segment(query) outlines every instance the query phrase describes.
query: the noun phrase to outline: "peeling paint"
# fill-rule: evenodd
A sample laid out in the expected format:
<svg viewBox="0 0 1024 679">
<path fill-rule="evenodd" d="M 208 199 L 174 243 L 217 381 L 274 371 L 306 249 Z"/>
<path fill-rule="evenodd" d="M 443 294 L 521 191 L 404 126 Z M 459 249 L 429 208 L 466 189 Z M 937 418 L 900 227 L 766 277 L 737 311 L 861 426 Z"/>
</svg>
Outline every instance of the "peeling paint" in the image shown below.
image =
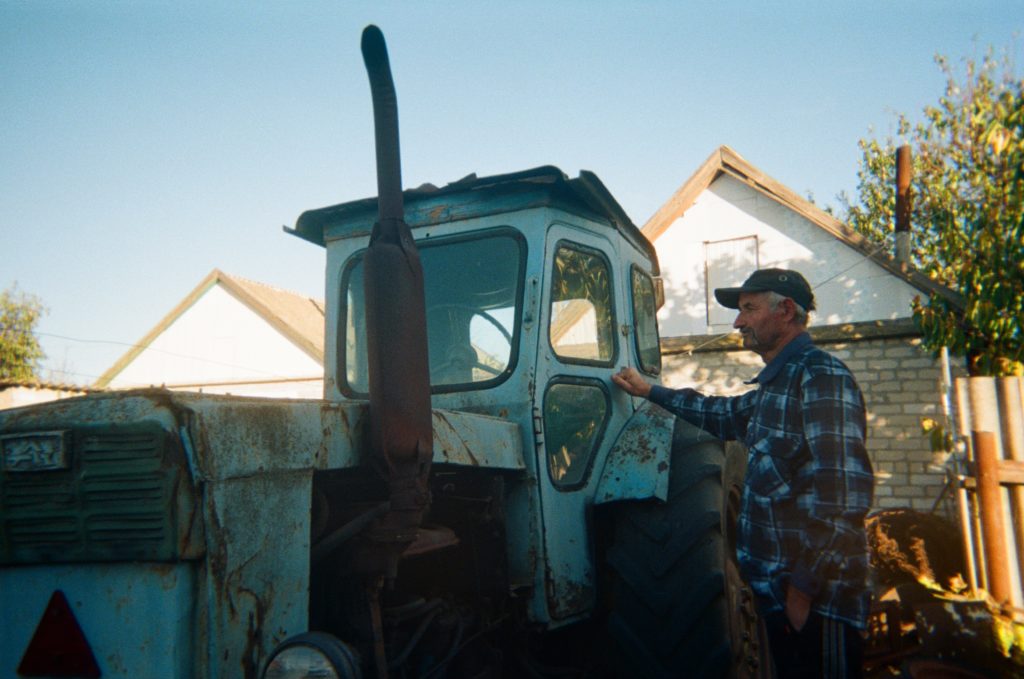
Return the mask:
<svg viewBox="0 0 1024 679">
<path fill-rule="evenodd" d="M 597 488 L 595 502 L 599 504 L 616 500 L 661 498 L 667 497 L 674 417 L 666 411 L 650 402 L 645 402 L 633 415 L 619 434 L 606 460 Z"/>
</svg>

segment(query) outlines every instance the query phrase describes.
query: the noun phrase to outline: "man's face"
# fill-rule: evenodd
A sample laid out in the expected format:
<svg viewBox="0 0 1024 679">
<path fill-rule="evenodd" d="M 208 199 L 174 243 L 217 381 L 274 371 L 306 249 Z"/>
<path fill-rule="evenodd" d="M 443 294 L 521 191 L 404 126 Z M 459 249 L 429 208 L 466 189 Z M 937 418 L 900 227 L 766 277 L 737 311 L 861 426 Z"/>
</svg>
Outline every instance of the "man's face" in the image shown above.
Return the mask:
<svg viewBox="0 0 1024 679">
<path fill-rule="evenodd" d="M 757 292 L 755 293 L 741 293 L 739 297 L 739 312 L 733 326 L 741 331 L 744 347 L 763 356 L 777 349 L 781 339 L 785 336 L 786 326 L 785 310 L 782 304 L 773 310 L 769 302 L 769 293 Z"/>
</svg>

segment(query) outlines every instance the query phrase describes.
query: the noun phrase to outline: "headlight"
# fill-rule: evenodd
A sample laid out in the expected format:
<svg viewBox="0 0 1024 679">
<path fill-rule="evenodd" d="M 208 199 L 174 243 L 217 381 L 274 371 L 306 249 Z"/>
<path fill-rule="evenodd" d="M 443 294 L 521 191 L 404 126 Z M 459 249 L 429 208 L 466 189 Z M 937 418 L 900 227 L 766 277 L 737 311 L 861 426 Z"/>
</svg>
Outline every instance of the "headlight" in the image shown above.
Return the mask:
<svg viewBox="0 0 1024 679">
<path fill-rule="evenodd" d="M 362 679 L 358 653 L 348 645 L 329 634 L 321 632 L 307 632 L 290 638 L 282 643 L 272 652 L 262 675 L 263 679 Z"/>
</svg>

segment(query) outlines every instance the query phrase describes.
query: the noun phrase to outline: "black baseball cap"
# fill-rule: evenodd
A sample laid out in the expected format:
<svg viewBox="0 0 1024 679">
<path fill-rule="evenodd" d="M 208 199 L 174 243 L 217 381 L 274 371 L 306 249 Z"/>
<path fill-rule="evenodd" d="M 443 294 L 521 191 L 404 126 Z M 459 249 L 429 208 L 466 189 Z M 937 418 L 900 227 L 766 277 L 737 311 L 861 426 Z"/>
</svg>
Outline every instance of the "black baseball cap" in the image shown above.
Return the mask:
<svg viewBox="0 0 1024 679">
<path fill-rule="evenodd" d="M 739 297 L 741 293 L 764 292 L 775 292 L 781 295 L 792 299 L 807 311 L 815 310 L 814 295 L 806 279 L 798 272 L 791 270 L 770 268 L 755 271 L 740 287 L 730 288 L 715 288 L 714 293 L 717 301 L 725 307 L 735 309 L 739 309 Z"/>
</svg>

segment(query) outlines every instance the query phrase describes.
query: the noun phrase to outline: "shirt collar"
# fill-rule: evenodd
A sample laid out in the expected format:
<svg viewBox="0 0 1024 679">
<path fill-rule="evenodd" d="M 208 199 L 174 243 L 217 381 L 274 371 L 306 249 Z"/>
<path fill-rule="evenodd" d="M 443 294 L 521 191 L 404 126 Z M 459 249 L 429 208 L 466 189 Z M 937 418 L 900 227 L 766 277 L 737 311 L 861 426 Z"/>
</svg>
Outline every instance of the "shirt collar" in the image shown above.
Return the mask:
<svg viewBox="0 0 1024 679">
<path fill-rule="evenodd" d="M 810 335 L 806 332 L 802 332 L 788 343 L 783 348 L 753 379 L 745 382 L 745 384 L 766 384 L 773 381 L 788 361 L 812 342 Z"/>
</svg>

